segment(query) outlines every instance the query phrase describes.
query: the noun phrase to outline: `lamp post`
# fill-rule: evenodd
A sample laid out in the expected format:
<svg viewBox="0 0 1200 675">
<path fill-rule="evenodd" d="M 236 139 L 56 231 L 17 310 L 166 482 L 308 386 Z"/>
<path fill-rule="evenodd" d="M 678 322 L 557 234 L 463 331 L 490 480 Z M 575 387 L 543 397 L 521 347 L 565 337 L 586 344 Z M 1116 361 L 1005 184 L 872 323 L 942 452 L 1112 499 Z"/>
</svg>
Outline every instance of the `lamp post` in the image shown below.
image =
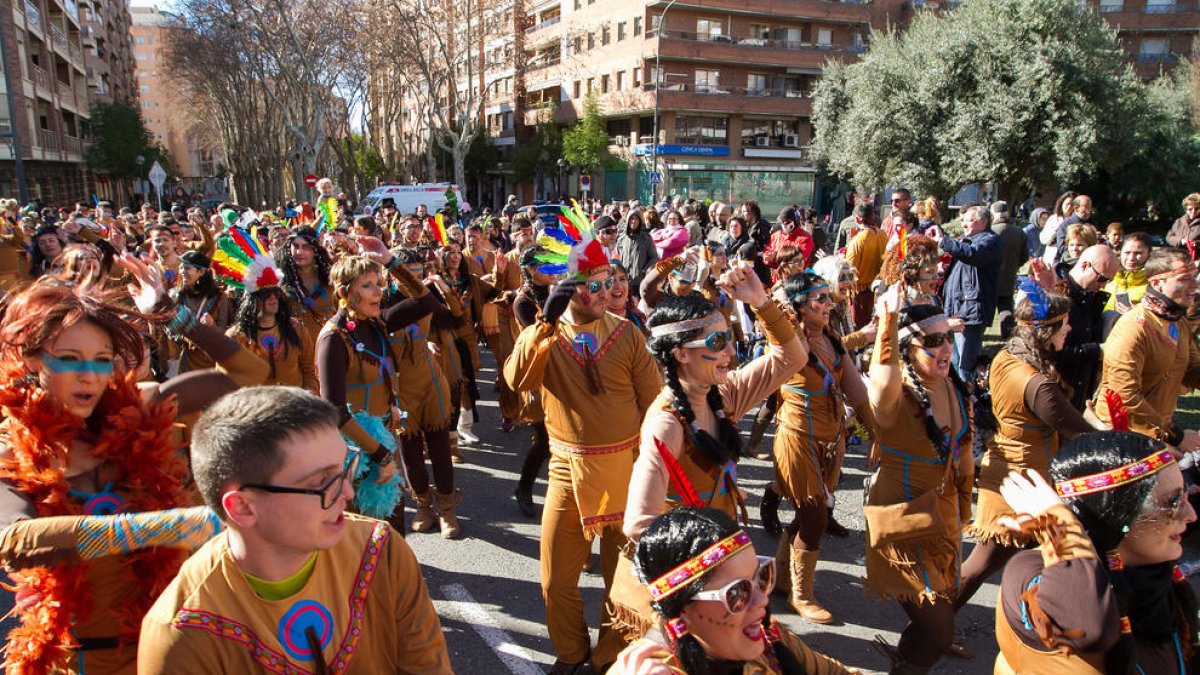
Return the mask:
<svg viewBox="0 0 1200 675">
<path fill-rule="evenodd" d="M 659 93 L 664 79 L 661 70 L 661 36 L 666 24 L 666 16 L 671 7 L 675 4 L 676 0 L 670 0 L 659 16 L 659 22 L 656 35 L 655 76 L 656 80 L 655 84 L 652 149 L 652 164 L 654 173 L 659 173 L 658 149 L 659 145 Z M 653 187 L 653 194 L 654 202 L 657 203 L 658 193 L 658 187 Z M 659 185 L 662 185 L 661 174 Z"/>
<path fill-rule="evenodd" d="M 143 178 L 143 168 L 145 161 L 145 157 L 140 154 L 135 157 L 135 162 L 137 166 L 137 173 L 138 177 L 135 181 L 134 191 L 136 192 L 141 186 Z M 148 202 L 148 195 L 144 194 L 143 197 L 143 203 Z"/>
<path fill-rule="evenodd" d="M 557 166 L 559 167 L 557 187 L 558 199 L 562 202 L 563 188 L 563 184 L 565 183 L 565 179 L 564 175 L 569 162 L 563 158 L 559 158 L 557 161 Z"/>
</svg>

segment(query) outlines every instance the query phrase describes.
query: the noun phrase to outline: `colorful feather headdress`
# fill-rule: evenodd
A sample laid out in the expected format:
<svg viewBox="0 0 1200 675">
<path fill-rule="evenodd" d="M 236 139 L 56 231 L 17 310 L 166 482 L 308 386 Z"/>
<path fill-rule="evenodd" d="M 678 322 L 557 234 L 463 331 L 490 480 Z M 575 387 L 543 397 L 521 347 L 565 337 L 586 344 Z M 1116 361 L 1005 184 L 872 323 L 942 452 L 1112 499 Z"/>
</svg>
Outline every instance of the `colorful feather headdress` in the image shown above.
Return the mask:
<svg viewBox="0 0 1200 675">
<path fill-rule="evenodd" d="M 600 242 L 594 238 L 593 226 L 591 221 L 575 200 L 572 200 L 572 207 L 562 206 L 558 221 L 559 227 L 549 227 L 544 230 L 537 242 L 546 250 L 535 257 L 539 262 L 538 270 L 546 274 L 566 274 L 581 279 L 585 278 L 593 269 L 611 264 Z"/>
<path fill-rule="evenodd" d="M 228 233 L 219 238 L 212 264 L 213 272 L 226 284 L 235 288 L 243 289 L 246 293 L 251 294 L 259 290 L 281 286 L 282 276 L 266 246 L 255 235 L 244 229 L 238 228 L 231 228 Z"/>
<path fill-rule="evenodd" d="M 1033 320 L 1024 320 L 1018 319 L 1019 324 L 1032 326 L 1042 326 L 1060 322 L 1067 316 L 1066 312 L 1050 317 L 1050 307 L 1049 298 L 1046 292 L 1036 280 L 1029 276 L 1019 278 L 1018 289 L 1024 295 L 1024 299 L 1032 305 L 1033 313 Z"/>
</svg>

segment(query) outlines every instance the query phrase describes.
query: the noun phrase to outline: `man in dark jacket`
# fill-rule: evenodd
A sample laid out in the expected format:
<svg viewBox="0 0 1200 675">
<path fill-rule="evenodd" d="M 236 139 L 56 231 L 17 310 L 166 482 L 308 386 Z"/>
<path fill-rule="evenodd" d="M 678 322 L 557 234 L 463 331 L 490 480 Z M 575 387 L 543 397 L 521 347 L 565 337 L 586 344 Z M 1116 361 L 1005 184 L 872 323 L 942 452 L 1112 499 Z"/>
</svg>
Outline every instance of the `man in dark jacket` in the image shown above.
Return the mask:
<svg viewBox="0 0 1200 675">
<path fill-rule="evenodd" d="M 1186 242 L 1190 241 L 1195 245 L 1200 245 L 1200 193 L 1191 193 L 1183 201 L 1184 215 L 1180 216 L 1173 224 L 1166 237 L 1168 244 L 1172 246 L 1187 247 Z"/>
<path fill-rule="evenodd" d="M 954 367 L 964 382 L 972 381 L 972 372 L 982 349 L 983 332 L 992 323 L 996 307 L 998 280 L 1003 259 L 1001 239 L 990 229 L 990 213 L 985 206 L 973 206 L 964 210 L 962 217 L 964 237 L 961 241 L 940 235 L 933 237 L 940 243 L 940 248 L 953 258 L 943 290 L 946 314 L 964 320 L 964 331 L 955 334 Z"/>
<path fill-rule="evenodd" d="M 1007 339 L 1015 328 L 1016 322 L 1013 312 L 1014 308 L 1014 296 L 1018 271 L 1028 258 L 1028 244 L 1025 233 L 1017 222 L 1011 221 L 1008 203 L 1004 201 L 995 201 L 991 206 L 993 223 L 991 229 L 1000 238 L 1003 255 L 1003 261 L 999 278 L 997 296 L 997 306 L 1000 316 L 1000 328 L 1002 338 Z"/>
<path fill-rule="evenodd" d="M 1102 290 L 1120 268 L 1115 253 L 1105 245 L 1099 244 L 1085 250 L 1073 266 L 1061 262 L 1056 268 L 1058 279 L 1057 291 L 1071 299 L 1071 306 L 1068 320 L 1071 329 L 1066 338 L 1064 347 L 1055 354 L 1055 364 L 1064 383 L 1070 386 L 1071 403 L 1081 412 L 1092 395 L 1099 381 L 1102 362 L 1102 345 L 1104 338 L 1104 307 L 1110 295 Z"/>
</svg>

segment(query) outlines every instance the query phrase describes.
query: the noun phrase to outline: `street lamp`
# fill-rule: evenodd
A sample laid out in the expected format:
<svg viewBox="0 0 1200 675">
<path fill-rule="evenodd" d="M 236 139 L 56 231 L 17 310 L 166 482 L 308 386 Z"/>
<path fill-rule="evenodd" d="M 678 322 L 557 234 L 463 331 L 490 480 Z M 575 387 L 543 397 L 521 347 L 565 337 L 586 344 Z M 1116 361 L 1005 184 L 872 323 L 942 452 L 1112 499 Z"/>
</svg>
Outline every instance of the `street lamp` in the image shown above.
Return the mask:
<svg viewBox="0 0 1200 675">
<path fill-rule="evenodd" d="M 658 174 L 659 170 L 658 154 L 659 140 L 659 93 L 664 79 L 661 70 L 661 36 L 665 27 L 667 13 L 677 0 L 670 0 L 659 16 L 659 21 L 656 33 L 655 78 L 655 88 L 653 122 L 652 157 L 653 173 Z M 653 187 L 654 202 L 657 203 L 658 194 L 658 187 Z M 659 185 L 663 184 L 660 175 Z"/>
<path fill-rule="evenodd" d="M 558 158 L 557 163 L 559 170 L 557 189 L 558 194 L 557 196 L 561 203 L 563 192 L 563 184 L 565 183 L 565 179 L 564 175 L 569 162 L 563 158 Z"/>
</svg>

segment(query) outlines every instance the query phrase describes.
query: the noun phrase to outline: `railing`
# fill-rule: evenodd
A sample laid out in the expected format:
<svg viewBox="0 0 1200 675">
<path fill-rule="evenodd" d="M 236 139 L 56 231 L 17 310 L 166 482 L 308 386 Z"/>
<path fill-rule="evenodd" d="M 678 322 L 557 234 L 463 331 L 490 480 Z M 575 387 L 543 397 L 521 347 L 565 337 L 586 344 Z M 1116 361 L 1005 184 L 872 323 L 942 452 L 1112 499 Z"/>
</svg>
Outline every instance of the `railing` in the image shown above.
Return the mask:
<svg viewBox="0 0 1200 675">
<path fill-rule="evenodd" d="M 46 150 L 57 151 L 61 151 L 61 145 L 58 134 L 49 129 L 39 129 L 39 138 L 41 147 Z"/>
<path fill-rule="evenodd" d="M 721 34 L 710 34 L 682 31 L 664 30 L 662 34 L 662 38 L 715 43 L 757 48 L 780 49 L 795 51 L 847 52 L 852 53 L 860 53 L 867 49 L 866 45 L 857 45 L 835 46 L 831 44 L 815 44 L 808 42 L 758 37 L 737 37 Z"/>
<path fill-rule="evenodd" d="M 63 48 L 67 48 L 68 44 L 68 41 L 64 32 L 57 24 L 51 23 L 50 28 L 51 40 L 56 45 Z"/>
<path fill-rule="evenodd" d="M 561 63 L 561 52 L 545 52 L 527 58 L 527 63 L 526 67 L 531 70 L 549 67 Z"/>
<path fill-rule="evenodd" d="M 70 101 L 74 96 L 74 91 L 70 84 L 62 81 L 57 81 L 57 87 L 60 98 L 65 102 Z"/>
<path fill-rule="evenodd" d="M 29 0 L 25 0 L 24 7 L 28 25 L 36 27 L 39 31 L 44 29 L 43 28 L 41 13 L 37 6 Z"/>
<path fill-rule="evenodd" d="M 75 59 L 82 60 L 83 58 L 82 50 L 79 45 L 72 41 L 73 42 L 69 42 L 69 50 L 71 54 Z"/>
<path fill-rule="evenodd" d="M 1140 62 L 1177 62 L 1180 56 L 1170 53 L 1139 53 L 1136 58 Z"/>
<path fill-rule="evenodd" d="M 1157 4 L 1146 4 L 1143 9 L 1143 13 L 1150 14 L 1168 14 L 1190 12 L 1200 10 L 1200 3 L 1159 3 Z"/>
<path fill-rule="evenodd" d="M 71 154 L 82 155 L 82 143 L 79 138 L 67 135 L 64 135 L 63 142 L 63 147 L 64 151 Z"/>
<path fill-rule="evenodd" d="M 68 14 L 74 18 L 78 23 L 79 19 L 79 11 L 77 3 L 73 0 L 62 0 Z"/>
<path fill-rule="evenodd" d="M 810 97 L 810 92 L 804 90 L 784 88 L 748 88 L 728 86 L 700 85 L 689 83 L 676 83 L 674 84 L 664 84 L 661 91 L 666 92 L 675 92 L 711 95 L 735 95 L 759 98 L 806 98 Z M 655 87 L 654 83 L 648 83 L 642 87 L 646 91 L 653 91 Z"/>
<path fill-rule="evenodd" d="M 29 63 L 30 70 L 35 87 L 50 94 L 52 91 L 49 73 L 45 69 Z"/>
<path fill-rule="evenodd" d="M 535 25 L 529 27 L 525 29 L 524 33 L 528 35 L 539 30 L 549 27 L 560 22 L 561 20 L 561 16 L 547 19 Z"/>
</svg>

